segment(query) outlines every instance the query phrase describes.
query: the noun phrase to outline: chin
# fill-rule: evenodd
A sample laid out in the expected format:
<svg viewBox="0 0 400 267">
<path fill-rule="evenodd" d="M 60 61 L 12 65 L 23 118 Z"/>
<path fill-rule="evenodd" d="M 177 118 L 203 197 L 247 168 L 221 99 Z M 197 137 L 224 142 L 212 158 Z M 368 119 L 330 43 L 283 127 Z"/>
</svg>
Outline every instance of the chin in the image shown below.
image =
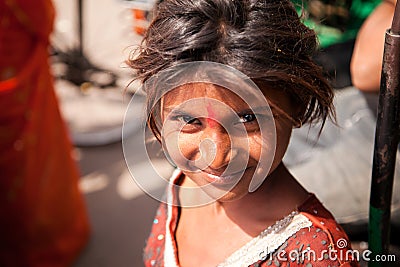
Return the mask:
<svg viewBox="0 0 400 267">
<path fill-rule="evenodd" d="M 201 190 L 211 198 L 218 202 L 230 202 L 238 200 L 249 194 L 248 188 L 253 172 L 251 171 L 243 175 L 239 181 L 235 185 L 231 184 L 227 184 L 211 183 L 205 179 L 204 180 L 204 175 L 200 174 L 187 174 L 185 175 L 194 182 L 197 186 L 201 188 Z"/>
<path fill-rule="evenodd" d="M 217 202 L 230 202 L 234 201 L 239 200 L 248 194 L 249 194 L 248 189 L 248 184 L 246 188 L 246 186 L 239 182 L 234 188 L 228 191 L 229 190 L 223 190 L 219 187 L 211 186 L 207 188 L 202 188 L 203 191 Z"/>
<path fill-rule="evenodd" d="M 241 199 L 248 194 L 250 193 L 246 191 L 244 192 L 238 192 L 230 191 L 222 197 L 218 199 L 217 198 L 217 202 L 222 202 L 220 203 L 229 202 L 233 202 Z"/>
</svg>

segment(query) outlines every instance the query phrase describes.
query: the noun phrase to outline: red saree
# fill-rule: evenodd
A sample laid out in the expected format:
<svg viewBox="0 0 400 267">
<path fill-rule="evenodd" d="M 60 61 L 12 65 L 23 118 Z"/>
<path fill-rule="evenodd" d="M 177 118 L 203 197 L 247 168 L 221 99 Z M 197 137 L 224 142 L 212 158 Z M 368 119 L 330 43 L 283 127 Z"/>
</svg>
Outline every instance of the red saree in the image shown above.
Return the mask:
<svg viewBox="0 0 400 267">
<path fill-rule="evenodd" d="M 86 243 L 89 235 L 89 225 L 83 198 L 78 188 L 79 173 L 76 165 L 71 156 L 71 146 L 58 107 L 48 63 L 48 42 L 54 19 L 54 10 L 50 0 L 0 0 L 0 216 L 0 266 L 69 266 L 73 261 Z"/>
</svg>

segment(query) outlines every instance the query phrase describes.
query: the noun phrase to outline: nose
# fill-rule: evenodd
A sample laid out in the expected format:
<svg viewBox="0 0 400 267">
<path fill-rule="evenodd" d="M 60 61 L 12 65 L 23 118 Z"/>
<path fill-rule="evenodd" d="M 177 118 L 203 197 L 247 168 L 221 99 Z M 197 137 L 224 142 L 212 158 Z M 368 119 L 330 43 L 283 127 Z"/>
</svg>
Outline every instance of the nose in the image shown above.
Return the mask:
<svg viewBox="0 0 400 267">
<path fill-rule="evenodd" d="M 227 131 L 219 123 L 215 122 L 213 127 L 207 127 L 203 133 L 199 150 L 204 161 L 207 162 L 207 167 L 217 172 L 222 171 L 226 168 L 229 163 L 231 159 L 231 139 Z"/>
</svg>

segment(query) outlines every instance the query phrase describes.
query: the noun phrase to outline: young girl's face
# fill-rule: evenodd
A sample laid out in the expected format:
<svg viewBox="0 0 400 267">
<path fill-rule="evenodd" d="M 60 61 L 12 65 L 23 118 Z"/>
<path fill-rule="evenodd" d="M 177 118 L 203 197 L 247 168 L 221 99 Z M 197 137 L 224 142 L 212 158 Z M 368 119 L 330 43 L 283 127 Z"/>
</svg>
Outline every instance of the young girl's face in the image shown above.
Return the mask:
<svg viewBox="0 0 400 267">
<path fill-rule="evenodd" d="M 187 176 L 204 189 L 208 195 L 221 201 L 231 201 L 242 197 L 249 193 L 249 185 L 255 173 L 262 154 L 265 153 L 273 157 L 268 174 L 273 172 L 281 161 L 287 148 L 293 124 L 285 117 L 280 115 L 271 107 L 273 117 L 268 110 L 264 115 L 263 110 L 253 110 L 237 95 L 231 91 L 215 85 L 204 83 L 183 85 L 167 93 L 162 100 L 162 112 L 163 128 L 162 133 L 163 145 L 174 162 L 183 172 Z M 281 109 L 290 114 L 290 100 L 284 93 L 277 90 L 263 90 L 266 100 L 271 101 Z M 271 133 L 270 137 L 261 135 L 260 124 L 275 119 L 276 134 L 274 129 L 266 129 Z M 223 197 L 212 191 L 224 191 Z M 212 187 L 206 186 L 212 183 Z"/>
</svg>

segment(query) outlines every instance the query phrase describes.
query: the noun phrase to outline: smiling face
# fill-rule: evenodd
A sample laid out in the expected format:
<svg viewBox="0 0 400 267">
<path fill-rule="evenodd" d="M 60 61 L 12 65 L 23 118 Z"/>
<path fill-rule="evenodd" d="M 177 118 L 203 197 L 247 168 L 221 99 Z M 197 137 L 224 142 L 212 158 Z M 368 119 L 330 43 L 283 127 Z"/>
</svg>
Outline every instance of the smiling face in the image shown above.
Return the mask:
<svg viewBox="0 0 400 267">
<path fill-rule="evenodd" d="M 163 145 L 172 159 L 179 168 L 211 197 L 220 201 L 226 201 L 238 199 L 248 194 L 252 178 L 259 172 L 263 175 L 262 180 L 269 174 L 273 172 L 280 163 L 286 150 L 290 137 L 292 126 L 289 120 L 271 111 L 267 104 L 263 105 L 250 106 L 237 95 L 229 90 L 215 85 L 204 83 L 195 83 L 181 86 L 169 92 L 163 97 L 162 110 L 163 128 L 162 133 Z M 264 96 L 287 112 L 290 106 L 289 98 L 283 93 L 273 90 L 265 90 Z M 277 139 L 275 146 L 275 135 Z"/>
</svg>

